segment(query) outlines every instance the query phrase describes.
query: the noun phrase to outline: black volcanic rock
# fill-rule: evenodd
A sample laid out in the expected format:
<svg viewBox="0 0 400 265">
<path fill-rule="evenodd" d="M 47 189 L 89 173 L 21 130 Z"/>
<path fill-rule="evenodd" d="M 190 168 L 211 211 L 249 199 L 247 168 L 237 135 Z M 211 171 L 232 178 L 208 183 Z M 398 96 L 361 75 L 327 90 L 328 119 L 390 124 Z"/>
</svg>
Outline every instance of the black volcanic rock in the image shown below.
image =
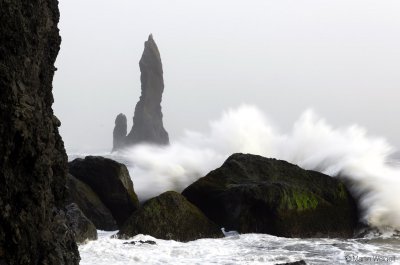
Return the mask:
<svg viewBox="0 0 400 265">
<path fill-rule="evenodd" d="M 126 166 L 113 160 L 97 156 L 88 156 L 83 159 L 78 158 L 69 163 L 69 172 L 75 177 L 88 185 L 97 195 L 104 204 L 110 211 L 116 221 L 118 226 L 121 226 L 128 218 L 139 206 L 139 202 L 137 196 L 134 191 L 133 184 L 131 180 Z"/>
<path fill-rule="evenodd" d="M 53 101 L 52 84 L 55 69 L 54 65 L 59 49 L 61 40 L 57 26 L 59 19 L 58 0 L 36 0 L 30 1 L 16 0 L 10 1 L 0 0 L 0 149 L 0 264 L 16 265 L 33 264 L 78 264 L 80 258 L 72 231 L 68 228 L 64 209 L 66 194 L 67 157 L 58 129 L 60 122 L 53 114 L 52 105 Z"/>
<path fill-rule="evenodd" d="M 69 227 L 73 230 L 76 242 L 81 243 L 85 242 L 87 240 L 97 240 L 97 232 L 96 228 L 92 222 L 88 219 L 75 203 L 72 203 L 66 206 L 67 212 L 66 214 L 68 222 Z"/>
<path fill-rule="evenodd" d="M 175 240 L 184 242 L 194 240 L 201 238 L 210 238 L 223 237 L 221 230 L 212 222 L 195 206 L 188 201 L 181 194 L 171 191 L 169 191 L 149 200 L 137 211 L 130 217 L 122 227 L 118 235 L 119 238 L 125 238 L 134 236 L 138 234 L 146 234 L 160 239 Z"/>
<path fill-rule="evenodd" d="M 68 191 L 68 203 L 76 203 L 79 208 L 90 221 L 94 224 L 96 228 L 100 230 L 110 231 L 119 230 L 115 220 L 110 211 L 102 202 L 95 192 L 86 184 L 76 178 L 70 174 L 68 174 L 67 183 Z"/>
<path fill-rule="evenodd" d="M 318 172 L 304 170 L 297 166 L 284 161 L 246 154 L 234 154 L 228 158 L 220 168 L 214 170 L 185 189 L 182 193 L 187 199 L 202 210 L 204 214 L 217 224 L 230 230 L 236 230 L 242 233 L 264 233 L 287 237 L 352 237 L 358 220 L 358 211 L 355 201 L 346 188 L 343 182 Z"/>
<path fill-rule="evenodd" d="M 145 43 L 145 47 L 140 62 L 139 62 L 141 74 L 141 96 L 139 101 L 136 106 L 133 121 L 133 126 L 131 131 L 127 137 L 127 144 L 134 144 L 144 142 L 153 143 L 163 145 L 169 144 L 169 138 L 167 133 L 163 126 L 161 106 L 162 96 L 164 90 L 163 69 L 160 54 L 157 46 L 151 34 Z"/>
<path fill-rule="evenodd" d="M 305 261 L 303 260 L 301 260 L 299 261 L 286 263 L 276 264 L 277 265 L 307 265 Z"/>
<path fill-rule="evenodd" d="M 115 151 L 121 149 L 125 146 L 125 140 L 127 133 L 127 119 L 125 115 L 121 113 L 116 117 L 114 130 L 113 131 L 113 150 L 111 151 Z"/>
<path fill-rule="evenodd" d="M 164 90 L 163 70 L 160 53 L 152 35 L 151 34 L 145 44 L 145 48 L 139 63 L 141 74 L 141 94 L 139 102 L 136 104 L 132 128 L 128 135 L 126 135 L 126 118 L 124 114 L 120 114 L 116 117 L 113 135 L 113 147 L 112 151 L 117 151 L 130 146 L 141 143 L 149 143 L 159 145 L 169 145 L 169 136 L 163 125 L 163 116 L 161 108 L 162 95 Z"/>
<path fill-rule="evenodd" d="M 141 96 L 139 101 L 136 106 L 133 121 L 133 127 L 127 137 L 127 144 L 130 145 L 143 142 L 165 145 L 169 144 L 169 138 L 167 133 L 163 126 L 161 106 L 162 96 L 164 89 L 163 70 L 159 50 L 151 34 L 146 42 L 143 54 L 139 64 L 141 73 Z"/>
<path fill-rule="evenodd" d="M 127 245 L 127 244 L 132 245 L 143 244 L 156 245 L 156 242 L 151 240 L 147 240 L 143 241 L 144 240 L 140 240 L 138 241 L 125 242 L 122 244 Z"/>
</svg>

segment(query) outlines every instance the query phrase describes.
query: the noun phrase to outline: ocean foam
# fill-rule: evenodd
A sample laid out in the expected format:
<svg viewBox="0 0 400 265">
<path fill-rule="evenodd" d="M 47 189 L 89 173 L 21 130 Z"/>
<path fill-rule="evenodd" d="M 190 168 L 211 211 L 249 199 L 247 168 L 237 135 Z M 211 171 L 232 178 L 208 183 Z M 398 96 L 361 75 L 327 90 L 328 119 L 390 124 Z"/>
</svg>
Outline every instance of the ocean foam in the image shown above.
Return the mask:
<svg viewBox="0 0 400 265">
<path fill-rule="evenodd" d="M 351 189 L 354 194 L 361 197 L 361 205 L 364 210 L 364 220 L 372 226 L 383 227 L 388 226 L 400 228 L 400 170 L 397 164 L 390 163 L 390 156 L 394 150 L 383 138 L 369 136 L 364 128 L 356 125 L 342 128 L 333 128 L 323 119 L 318 117 L 310 110 L 303 113 L 290 131 L 284 134 L 255 107 L 247 105 L 243 105 L 237 109 L 231 109 L 223 113 L 220 119 L 210 122 L 209 131 L 205 133 L 186 131 L 181 139 L 171 141 L 171 145 L 162 147 L 149 145 L 139 145 L 116 155 L 120 156 L 130 164 L 130 173 L 139 197 L 144 200 L 168 190 L 181 191 L 190 184 L 210 171 L 220 166 L 229 155 L 236 152 L 249 153 L 286 160 L 307 169 L 320 171 L 333 176 L 344 176 L 353 182 Z"/>
<path fill-rule="evenodd" d="M 357 262 L 347 262 L 345 258 L 368 258 L 377 257 L 390 258 L 394 260 L 385 264 L 399 265 L 400 241 L 392 239 L 389 241 L 373 239 L 368 240 L 362 239 L 341 240 L 337 239 L 291 239 L 259 234 L 244 234 L 237 237 L 229 237 L 218 239 L 202 239 L 185 243 L 168 240 L 160 240 L 146 235 L 138 235 L 128 240 L 123 240 L 111 238 L 112 233 L 99 231 L 99 239 L 79 246 L 81 258 L 80 265 L 110 265 L 167 264 L 179 265 L 188 264 L 258 264 L 269 265 L 304 260 L 309 264 L 361 264 Z M 155 241 L 157 245 L 143 244 L 123 244 L 132 241 L 149 240 Z"/>
</svg>

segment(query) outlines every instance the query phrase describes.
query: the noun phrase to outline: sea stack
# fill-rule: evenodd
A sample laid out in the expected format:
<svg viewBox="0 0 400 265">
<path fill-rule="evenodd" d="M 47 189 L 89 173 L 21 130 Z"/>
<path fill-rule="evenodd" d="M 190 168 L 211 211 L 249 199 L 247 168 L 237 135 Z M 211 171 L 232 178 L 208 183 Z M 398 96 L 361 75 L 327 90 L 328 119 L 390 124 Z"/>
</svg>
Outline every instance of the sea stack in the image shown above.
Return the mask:
<svg viewBox="0 0 400 265">
<path fill-rule="evenodd" d="M 13 1 L 1 1 L 0 10 L 0 144 L 0 264 L 19 265 L 51 264 L 70 265 L 79 264 L 79 255 L 73 232 L 67 225 L 66 213 L 64 208 L 66 196 L 67 156 L 58 129 L 60 122 L 53 114 L 52 106 L 53 102 L 52 83 L 55 69 L 54 65 L 60 46 L 61 40 L 57 26 L 59 19 L 58 0 L 27 1 L 15 0 Z"/>
<path fill-rule="evenodd" d="M 125 139 L 127 134 L 127 119 L 125 115 L 121 113 L 116 117 L 114 130 L 113 131 L 113 150 L 111 151 L 115 151 L 124 147 L 125 143 Z"/>
<path fill-rule="evenodd" d="M 163 70 L 160 53 L 152 35 L 150 35 L 145 43 L 144 51 L 139 63 L 141 74 L 141 94 L 140 99 L 135 108 L 135 111 L 133 119 L 133 126 L 130 132 L 126 137 L 124 141 L 121 141 L 122 137 L 118 136 L 117 142 L 114 135 L 114 144 L 113 151 L 123 148 L 118 144 L 123 143 L 125 148 L 139 143 L 150 143 L 160 145 L 169 145 L 169 136 L 163 125 L 161 106 L 162 96 L 164 89 Z M 115 126 L 114 133 L 117 129 L 117 121 Z"/>
</svg>

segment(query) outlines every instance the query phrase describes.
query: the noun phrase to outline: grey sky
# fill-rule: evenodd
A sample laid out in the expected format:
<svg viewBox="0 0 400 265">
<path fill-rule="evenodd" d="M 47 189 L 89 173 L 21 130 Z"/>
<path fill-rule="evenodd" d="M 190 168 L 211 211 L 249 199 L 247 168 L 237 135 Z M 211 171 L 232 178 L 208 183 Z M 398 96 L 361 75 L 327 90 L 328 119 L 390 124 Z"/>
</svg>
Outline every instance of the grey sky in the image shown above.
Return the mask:
<svg viewBox="0 0 400 265">
<path fill-rule="evenodd" d="M 242 103 L 253 104 L 260 108 L 284 130 L 289 128 L 303 110 L 311 107 L 335 126 L 344 126 L 356 123 L 366 127 L 372 135 L 383 135 L 395 146 L 400 147 L 400 125 L 398 127 L 400 86 L 400 1 L 378 0 L 257 0 L 246 1 L 220 0 L 191 1 L 187 0 L 148 0 L 144 1 L 124 0 L 60 0 L 61 18 L 60 27 L 63 40 L 58 60 L 54 86 L 55 112 L 62 122 L 61 132 L 68 152 L 82 151 L 91 152 L 111 149 L 113 128 L 115 116 L 122 111 L 128 116 L 130 128 L 135 105 L 140 95 L 140 73 L 138 64 L 147 35 L 152 32 L 160 50 L 164 68 L 165 89 L 163 101 L 164 124 L 173 142 L 186 128 L 201 131 L 206 129 L 209 120 L 218 118 L 224 109 L 238 106 Z"/>
</svg>

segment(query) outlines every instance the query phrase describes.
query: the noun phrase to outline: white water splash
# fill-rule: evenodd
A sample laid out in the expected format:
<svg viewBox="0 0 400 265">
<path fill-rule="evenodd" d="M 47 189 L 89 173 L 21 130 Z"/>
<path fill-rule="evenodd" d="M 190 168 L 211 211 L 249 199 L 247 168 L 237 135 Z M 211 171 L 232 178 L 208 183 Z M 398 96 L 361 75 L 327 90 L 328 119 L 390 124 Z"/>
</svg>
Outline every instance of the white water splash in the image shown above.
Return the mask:
<svg viewBox="0 0 400 265">
<path fill-rule="evenodd" d="M 172 142 L 170 146 L 162 147 L 147 145 L 136 146 L 120 154 L 135 166 L 131 170 L 131 176 L 135 185 L 135 190 L 142 199 L 149 198 L 167 190 L 173 190 L 180 191 L 210 171 L 220 166 L 229 155 L 236 152 L 249 153 L 286 160 L 307 169 L 317 170 L 332 176 L 342 175 L 352 180 L 353 185 L 352 190 L 357 195 L 362 196 L 361 204 L 365 211 L 364 220 L 371 225 L 379 227 L 383 226 L 400 227 L 400 169 L 393 165 L 389 165 L 389 157 L 395 150 L 382 138 L 368 136 L 366 130 L 356 125 L 344 128 L 333 128 L 325 120 L 318 117 L 311 111 L 306 111 L 294 125 L 292 130 L 287 133 L 282 133 L 255 107 L 244 105 L 235 110 L 231 109 L 223 113 L 221 118 L 210 123 L 209 132 L 205 134 L 187 131 L 182 139 Z"/>
<path fill-rule="evenodd" d="M 305 260 L 307 264 L 329 265 L 334 264 L 379 264 L 372 262 L 352 262 L 351 258 L 376 258 L 381 257 L 390 261 L 380 262 L 383 264 L 400 265 L 399 256 L 400 247 L 398 239 L 391 238 L 387 239 L 377 237 L 369 239 L 355 239 L 345 240 L 324 238 L 318 239 L 283 238 L 262 234 L 245 234 L 235 237 L 227 237 L 219 239 L 201 239 L 185 243 L 168 240 L 157 239 L 147 235 L 138 235 L 128 240 L 123 240 L 112 238 L 113 232 L 99 231 L 99 239 L 79 246 L 81 258 L 80 265 L 120 265 L 157 264 L 161 265 L 170 264 L 176 265 L 197 264 L 249 264 L 272 265 Z M 132 241 L 139 241 L 153 240 L 157 245 L 143 244 L 123 244 Z"/>
</svg>

